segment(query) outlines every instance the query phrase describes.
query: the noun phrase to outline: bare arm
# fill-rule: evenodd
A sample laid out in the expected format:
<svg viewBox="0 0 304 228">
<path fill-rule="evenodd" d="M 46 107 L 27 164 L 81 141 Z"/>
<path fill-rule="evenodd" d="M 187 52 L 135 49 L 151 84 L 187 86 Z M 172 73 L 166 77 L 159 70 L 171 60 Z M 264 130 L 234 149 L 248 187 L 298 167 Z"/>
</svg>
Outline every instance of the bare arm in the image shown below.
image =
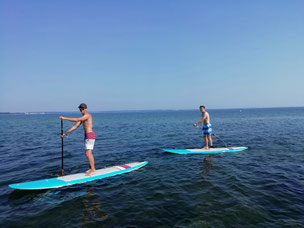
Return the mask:
<svg viewBox="0 0 304 228">
<path fill-rule="evenodd" d="M 80 121 L 78 122 L 66 132 L 60 136 L 63 137 L 67 135 L 67 134 L 75 130 L 80 126 L 82 122 Z"/>
<path fill-rule="evenodd" d="M 192 125 L 195 126 L 196 126 L 201 123 L 204 122 L 207 117 L 205 113 L 204 115 L 200 121 Z"/>
<path fill-rule="evenodd" d="M 73 122 L 77 122 L 81 121 L 79 122 L 87 120 L 89 117 L 89 115 L 87 114 L 83 116 L 78 118 L 71 118 L 60 116 L 59 118 L 63 120 L 67 120 Z"/>
</svg>

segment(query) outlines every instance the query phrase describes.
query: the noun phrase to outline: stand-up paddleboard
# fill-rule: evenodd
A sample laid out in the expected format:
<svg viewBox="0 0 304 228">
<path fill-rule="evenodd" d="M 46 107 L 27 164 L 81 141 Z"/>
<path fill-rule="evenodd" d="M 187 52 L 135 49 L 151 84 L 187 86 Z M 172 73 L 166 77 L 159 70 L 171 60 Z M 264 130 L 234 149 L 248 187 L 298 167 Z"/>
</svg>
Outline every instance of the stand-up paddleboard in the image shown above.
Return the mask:
<svg viewBox="0 0 304 228">
<path fill-rule="evenodd" d="M 15 189 L 28 190 L 37 190 L 57 188 L 83 183 L 96 180 L 129 172 L 133 171 L 142 167 L 149 163 L 146 161 L 143 162 L 136 162 L 130 163 L 123 165 L 110 167 L 96 170 L 96 175 L 88 176 L 84 173 L 75 174 L 63 176 L 55 178 L 41 180 L 14 184 L 8 186 Z"/>
<path fill-rule="evenodd" d="M 248 147 L 225 147 L 223 148 L 211 148 L 207 150 L 208 149 L 162 149 L 166 152 L 177 154 L 211 154 L 227 152 L 233 152 L 242 151 L 248 149 Z"/>
</svg>

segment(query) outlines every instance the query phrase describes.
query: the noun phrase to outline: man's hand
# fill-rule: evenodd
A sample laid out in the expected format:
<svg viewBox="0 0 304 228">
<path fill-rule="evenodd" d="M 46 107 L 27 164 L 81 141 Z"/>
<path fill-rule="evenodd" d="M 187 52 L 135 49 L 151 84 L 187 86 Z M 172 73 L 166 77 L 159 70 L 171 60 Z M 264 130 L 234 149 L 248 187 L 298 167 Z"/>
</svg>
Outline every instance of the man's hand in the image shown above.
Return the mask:
<svg viewBox="0 0 304 228">
<path fill-rule="evenodd" d="M 65 133 L 63 134 L 61 134 L 61 138 L 65 137 L 67 134 Z"/>
<path fill-rule="evenodd" d="M 63 120 L 66 119 L 62 116 L 60 116 L 59 119 Z"/>
<path fill-rule="evenodd" d="M 192 125 L 196 127 L 198 125 L 196 123 Z"/>
</svg>

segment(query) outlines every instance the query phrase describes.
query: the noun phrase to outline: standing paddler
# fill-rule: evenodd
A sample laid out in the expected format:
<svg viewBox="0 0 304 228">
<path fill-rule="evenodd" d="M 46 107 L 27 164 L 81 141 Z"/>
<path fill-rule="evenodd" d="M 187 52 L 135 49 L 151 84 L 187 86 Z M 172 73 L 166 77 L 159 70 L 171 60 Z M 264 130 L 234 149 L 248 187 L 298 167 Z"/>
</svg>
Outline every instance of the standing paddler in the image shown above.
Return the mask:
<svg viewBox="0 0 304 228">
<path fill-rule="evenodd" d="M 205 143 L 205 147 L 202 149 L 209 149 L 213 147 L 213 142 L 211 137 L 212 131 L 212 126 L 210 122 L 210 118 L 209 113 L 205 110 L 205 106 L 201 105 L 203 106 L 200 106 L 200 110 L 202 114 L 202 119 L 198 122 L 192 125 L 196 126 L 201 123 L 204 123 L 203 127 L 202 131 L 203 130 L 204 139 Z M 210 144 L 208 146 L 208 139 Z"/>
<path fill-rule="evenodd" d="M 88 159 L 90 165 L 90 169 L 86 171 L 87 175 L 94 175 L 96 170 L 95 169 L 94 158 L 92 152 L 92 151 L 94 147 L 96 136 L 94 132 L 93 131 L 92 120 L 92 116 L 87 111 L 87 105 L 83 103 L 78 106 L 78 107 L 82 115 L 82 117 L 78 118 L 71 118 L 60 116 L 59 118 L 62 120 L 67 120 L 72 122 L 76 122 L 76 124 L 67 131 L 60 136 L 63 137 L 75 130 L 83 123 L 83 127 L 85 135 L 85 152 Z"/>
</svg>

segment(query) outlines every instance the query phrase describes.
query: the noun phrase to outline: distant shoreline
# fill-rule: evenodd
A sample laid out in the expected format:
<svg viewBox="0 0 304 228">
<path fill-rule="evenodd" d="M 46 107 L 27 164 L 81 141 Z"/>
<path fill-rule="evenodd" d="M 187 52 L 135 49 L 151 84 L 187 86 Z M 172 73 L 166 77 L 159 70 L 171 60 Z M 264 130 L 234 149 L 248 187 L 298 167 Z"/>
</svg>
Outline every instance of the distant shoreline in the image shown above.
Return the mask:
<svg viewBox="0 0 304 228">
<path fill-rule="evenodd" d="M 152 109 L 150 110 L 115 110 L 95 111 L 90 111 L 90 113 L 132 113 L 141 112 L 165 112 L 184 111 L 194 111 L 198 109 Z M 76 111 L 64 111 L 60 112 L 60 111 L 45 112 L 39 111 L 41 112 L 0 112 L 0 115 L 36 115 L 55 114 L 68 114 L 79 113 Z M 239 110 L 268 109 L 287 109 L 304 108 L 304 106 L 295 106 L 291 107 L 261 107 L 241 108 L 211 108 L 207 110 L 223 110 L 221 111 L 230 110 Z"/>
</svg>

